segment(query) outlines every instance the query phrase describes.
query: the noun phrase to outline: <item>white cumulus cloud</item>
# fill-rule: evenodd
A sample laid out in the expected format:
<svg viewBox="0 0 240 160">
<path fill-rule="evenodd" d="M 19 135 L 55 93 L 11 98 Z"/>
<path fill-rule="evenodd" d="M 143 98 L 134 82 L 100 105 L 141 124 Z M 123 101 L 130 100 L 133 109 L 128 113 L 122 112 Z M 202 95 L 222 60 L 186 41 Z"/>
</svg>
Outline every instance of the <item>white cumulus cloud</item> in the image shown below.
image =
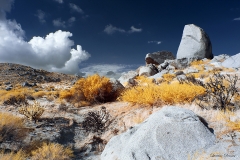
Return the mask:
<svg viewBox="0 0 240 160">
<path fill-rule="evenodd" d="M 82 13 L 83 14 L 84 13 L 82 9 L 78 6 L 76 4 L 70 3 L 69 2 L 69 7 L 74 11 L 79 12 L 77 13 Z"/>
<path fill-rule="evenodd" d="M 232 19 L 238 21 L 240 20 L 240 17 L 236 18 Z"/>
<path fill-rule="evenodd" d="M 25 33 L 20 24 L 19 24 L 14 20 L 0 20 L 0 62 L 3 63 L 9 62 L 10 63 L 16 63 L 31 66 L 35 68 L 41 68 L 50 71 L 55 71 L 65 73 L 69 73 L 73 74 L 75 73 L 79 73 L 78 65 L 83 61 L 87 60 L 90 56 L 90 54 L 82 49 L 78 44 L 76 49 L 73 48 L 74 42 L 69 38 L 72 37 L 72 33 L 65 31 L 59 30 L 53 33 L 49 33 L 46 37 L 34 37 L 28 42 L 24 40 Z"/>
<path fill-rule="evenodd" d="M 37 14 L 34 16 L 37 16 L 41 24 L 42 23 L 46 23 L 45 16 L 46 18 L 46 16 L 45 12 L 41 10 L 37 10 Z"/>
</svg>

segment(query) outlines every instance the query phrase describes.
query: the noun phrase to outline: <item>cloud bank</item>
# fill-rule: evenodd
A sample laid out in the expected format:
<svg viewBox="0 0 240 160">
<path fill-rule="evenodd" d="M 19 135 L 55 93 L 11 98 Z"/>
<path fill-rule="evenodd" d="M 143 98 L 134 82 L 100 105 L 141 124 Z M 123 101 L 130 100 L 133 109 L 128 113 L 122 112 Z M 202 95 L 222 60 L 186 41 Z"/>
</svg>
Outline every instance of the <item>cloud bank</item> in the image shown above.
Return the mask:
<svg viewBox="0 0 240 160">
<path fill-rule="evenodd" d="M 134 27 L 135 26 L 131 26 L 130 28 L 131 29 L 127 31 L 121 28 L 116 27 L 110 24 L 106 26 L 104 30 L 105 33 L 111 35 L 117 32 L 124 33 L 129 33 L 142 32 L 142 30 L 140 27 L 139 29 Z"/>
<path fill-rule="evenodd" d="M 74 42 L 69 38 L 72 37 L 72 33 L 64 31 L 59 30 L 54 33 L 50 33 L 44 37 L 34 37 L 28 42 L 24 40 L 25 33 L 20 24 L 18 24 L 15 20 L 11 20 L 1 19 L 0 22 L 0 63 L 16 63 L 31 66 L 35 68 L 41 68 L 50 71 L 66 73 L 72 74 L 79 73 L 79 69 L 78 65 L 83 61 L 87 60 L 90 56 L 89 52 L 84 51 L 79 44 L 76 49 L 72 48 L 74 46 Z M 5 11 L 9 10 L 9 6 L 5 5 L 7 10 L 3 10 L 1 4 L 1 11 Z M 4 1 L 0 1 L 2 5 Z"/>
<path fill-rule="evenodd" d="M 127 72 L 131 70 L 136 70 L 141 64 L 126 65 L 122 64 L 88 64 L 87 66 L 83 66 L 80 70 L 82 74 L 86 76 L 91 75 L 96 73 L 102 76 L 106 76 L 106 77 L 118 79 L 124 72 Z"/>
</svg>

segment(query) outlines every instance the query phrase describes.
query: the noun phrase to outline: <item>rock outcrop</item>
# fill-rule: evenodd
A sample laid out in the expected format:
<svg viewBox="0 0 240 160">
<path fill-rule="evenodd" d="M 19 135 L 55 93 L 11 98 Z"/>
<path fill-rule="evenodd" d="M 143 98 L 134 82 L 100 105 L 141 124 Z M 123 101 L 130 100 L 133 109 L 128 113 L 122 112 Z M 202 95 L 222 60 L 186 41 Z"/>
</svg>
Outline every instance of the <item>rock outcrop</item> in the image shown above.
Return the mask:
<svg viewBox="0 0 240 160">
<path fill-rule="evenodd" d="M 175 59 L 174 55 L 171 52 L 167 51 L 158 51 L 160 52 L 149 53 L 146 55 L 145 60 L 146 64 L 153 64 L 158 65 L 162 63 L 166 60 L 168 59 L 170 60 Z"/>
<path fill-rule="evenodd" d="M 131 128 L 126 132 L 122 134 L 118 135 L 114 137 L 109 141 L 101 155 L 101 160 L 108 160 L 112 159 L 125 160 L 133 160 L 166 159 L 177 160 L 184 159 L 188 159 L 188 156 L 199 150 L 208 148 L 215 144 L 215 137 L 213 133 L 201 122 L 197 115 L 190 111 L 191 110 L 170 106 L 169 107 L 165 107 L 159 111 L 153 114 L 146 120 L 142 123 L 136 126 Z"/>
<path fill-rule="evenodd" d="M 211 59 L 213 58 L 211 41 L 210 41 L 209 37 L 204 31 L 204 30 L 197 26 L 193 24 L 188 24 L 190 25 L 185 25 L 182 37 L 177 53 L 177 59 L 188 58 L 194 58 L 201 59 L 206 58 Z"/>
<path fill-rule="evenodd" d="M 240 68 L 240 53 L 237 54 L 228 58 L 222 62 L 222 66 L 229 68 Z"/>
<path fill-rule="evenodd" d="M 138 75 L 138 73 L 134 71 L 129 71 L 128 73 L 124 73 L 118 80 L 123 86 L 125 86 L 130 83 L 130 84 L 134 82 L 134 77 L 135 79 Z"/>
<path fill-rule="evenodd" d="M 139 68 L 139 76 L 148 76 L 146 77 L 152 76 L 158 73 L 158 70 L 156 66 L 152 64 L 148 64 L 147 66 L 143 66 Z"/>
</svg>

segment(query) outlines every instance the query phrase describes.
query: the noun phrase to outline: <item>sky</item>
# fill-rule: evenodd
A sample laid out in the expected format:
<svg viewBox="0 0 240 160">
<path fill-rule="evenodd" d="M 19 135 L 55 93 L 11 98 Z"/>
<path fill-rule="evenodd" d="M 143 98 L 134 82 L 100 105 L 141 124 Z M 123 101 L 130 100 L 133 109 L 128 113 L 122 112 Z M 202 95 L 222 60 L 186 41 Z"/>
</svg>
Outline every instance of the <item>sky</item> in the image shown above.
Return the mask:
<svg viewBox="0 0 240 160">
<path fill-rule="evenodd" d="M 141 0 L 0 0 L 0 62 L 4 62 L 17 63 L 47 70 L 72 74 L 82 72 L 121 72 L 137 68 L 142 65 L 145 65 L 145 57 L 147 53 L 165 50 L 171 51 L 175 56 L 181 40 L 183 29 L 186 24 L 194 24 L 200 27 L 209 35 L 212 45 L 214 55 L 224 54 L 233 55 L 240 53 L 240 0 Z"/>
</svg>

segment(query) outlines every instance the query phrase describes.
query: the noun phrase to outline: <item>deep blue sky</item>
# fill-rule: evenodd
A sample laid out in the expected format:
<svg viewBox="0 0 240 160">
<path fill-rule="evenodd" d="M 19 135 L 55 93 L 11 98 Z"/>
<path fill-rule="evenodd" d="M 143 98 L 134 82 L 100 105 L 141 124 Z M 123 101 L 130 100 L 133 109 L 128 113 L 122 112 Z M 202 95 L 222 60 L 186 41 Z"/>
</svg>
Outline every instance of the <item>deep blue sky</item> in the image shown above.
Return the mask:
<svg viewBox="0 0 240 160">
<path fill-rule="evenodd" d="M 145 54 L 157 51 L 166 50 L 176 54 L 181 38 L 184 25 L 192 23 L 204 29 L 211 39 L 214 55 L 223 54 L 235 54 L 240 53 L 240 0 L 63 0 L 63 4 L 53 0 L 15 0 L 12 10 L 7 15 L 7 19 L 14 19 L 21 24 L 22 28 L 25 32 L 27 42 L 34 36 L 45 36 L 49 33 L 59 30 L 68 31 L 74 35 L 70 39 L 74 40 L 76 46 L 78 43 L 85 50 L 91 54 L 91 58 L 83 63 L 105 63 L 110 64 L 114 63 L 125 64 L 144 64 Z M 107 34 L 104 30 L 106 26 L 111 25 L 126 32 L 119 32 L 117 31 L 112 34 Z M 53 25 L 53 20 L 60 19 L 65 22 L 65 27 L 57 27 Z M 44 19 L 46 23 L 41 23 L 36 15 L 38 10 L 41 10 L 45 15 Z M 73 10 L 69 7 L 69 3 L 77 5 L 82 11 L 78 12 Z M 137 29 L 142 29 L 141 32 L 128 33 L 132 25 Z M 76 21 L 70 26 L 67 24 L 68 18 L 75 17 Z M 148 43 L 148 41 L 161 41 L 161 44 L 153 43 Z"/>
</svg>

